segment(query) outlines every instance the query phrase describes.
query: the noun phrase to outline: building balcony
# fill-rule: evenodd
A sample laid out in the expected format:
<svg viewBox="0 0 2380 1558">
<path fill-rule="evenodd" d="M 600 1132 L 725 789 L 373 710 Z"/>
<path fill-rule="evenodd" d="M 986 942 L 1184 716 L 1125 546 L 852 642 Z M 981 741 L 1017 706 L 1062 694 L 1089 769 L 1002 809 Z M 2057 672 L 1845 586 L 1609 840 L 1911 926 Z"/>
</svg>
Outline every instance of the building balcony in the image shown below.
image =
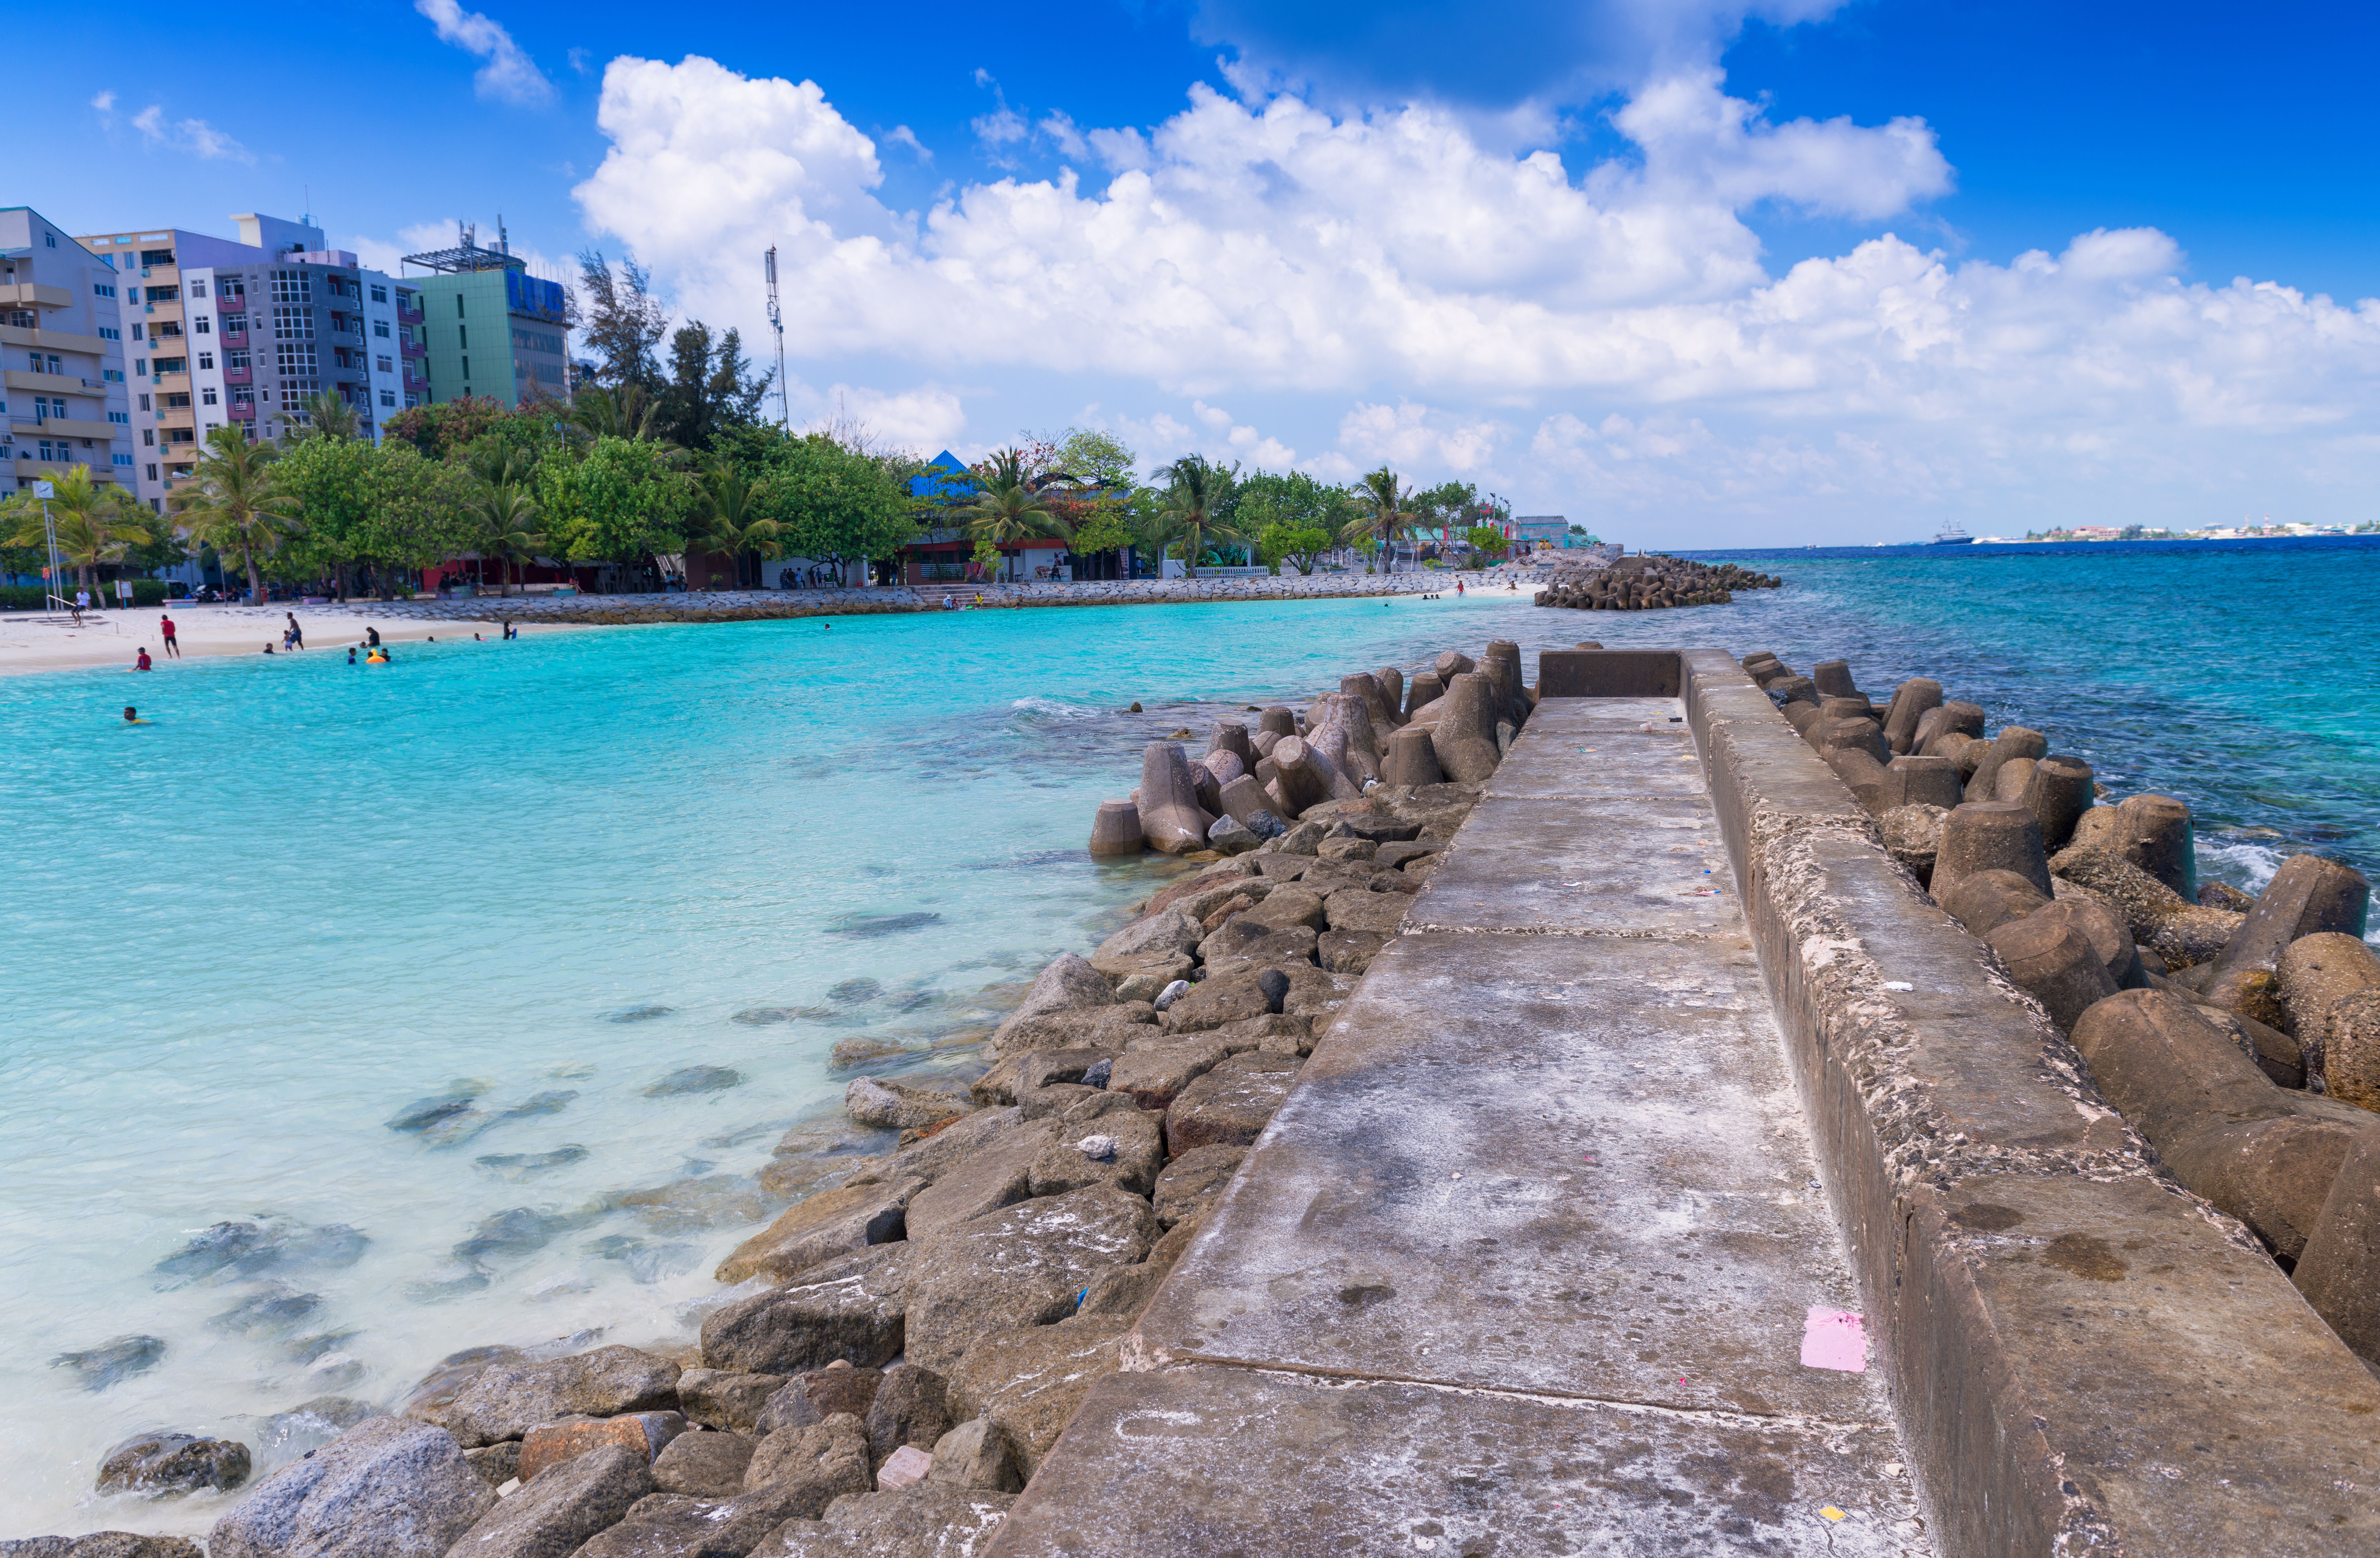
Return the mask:
<svg viewBox="0 0 2380 1558">
<path fill-rule="evenodd" d="M 233 401 L 225 408 L 228 416 L 234 422 L 252 422 L 258 412 L 254 401 Z"/>
<path fill-rule="evenodd" d="M 245 330 L 234 330 L 226 328 L 220 331 L 219 339 L 221 345 L 227 347 L 244 347 L 249 344 L 248 334 Z"/>
<path fill-rule="evenodd" d="M 426 357 L 427 346 L 409 337 L 399 341 L 399 350 L 402 355 L 411 358 Z"/>
<path fill-rule="evenodd" d="M 144 314 L 154 323 L 181 323 L 184 318 L 184 307 L 178 300 L 143 304 Z"/>
<path fill-rule="evenodd" d="M 425 315 L 424 310 L 419 307 L 408 307 L 400 301 L 396 306 L 396 315 L 399 322 L 407 324 L 419 324 L 424 322 Z"/>
<path fill-rule="evenodd" d="M 193 428 L 195 424 L 195 407 L 179 407 L 160 409 L 156 414 L 157 426 L 162 430 L 171 428 Z"/>
<path fill-rule="evenodd" d="M 223 370 L 223 381 L 229 385 L 247 385 L 252 383 L 252 370 L 249 368 L 233 368 L 227 367 Z"/>
<path fill-rule="evenodd" d="M 189 375 L 185 372 L 158 373 L 152 376 L 152 385 L 159 395 L 190 392 L 191 384 Z"/>
<path fill-rule="evenodd" d="M 0 345 L 43 348 L 54 351 L 80 353 L 103 357 L 115 355 L 119 349 L 115 343 L 94 336 L 57 330 L 0 324 Z"/>
<path fill-rule="evenodd" d="M 104 445 L 115 440 L 129 438 L 129 427 L 100 420 L 53 417 L 38 421 L 38 435 L 55 438 L 67 437 L 93 440 L 95 444 Z"/>
<path fill-rule="evenodd" d="M 43 395 L 103 395 L 106 387 L 100 382 L 67 373 L 36 373 L 12 368 L 4 371 L 6 388 Z"/>
<path fill-rule="evenodd" d="M 425 395 L 429 392 L 430 386 L 428 378 L 409 373 L 403 376 L 402 384 L 404 389 L 407 394 Z"/>
<path fill-rule="evenodd" d="M 0 284 L 0 306 L 12 306 L 23 308 L 63 309 L 70 307 L 74 300 L 74 294 L 68 288 L 30 283 Z"/>
</svg>

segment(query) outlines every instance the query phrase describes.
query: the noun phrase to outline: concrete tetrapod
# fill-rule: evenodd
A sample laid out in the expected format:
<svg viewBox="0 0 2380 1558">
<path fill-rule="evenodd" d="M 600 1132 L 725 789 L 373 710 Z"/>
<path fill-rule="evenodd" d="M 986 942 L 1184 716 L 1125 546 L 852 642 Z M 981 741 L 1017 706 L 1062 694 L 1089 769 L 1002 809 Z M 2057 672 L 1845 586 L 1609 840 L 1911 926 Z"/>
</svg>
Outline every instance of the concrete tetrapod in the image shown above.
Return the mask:
<svg viewBox="0 0 2380 1558">
<path fill-rule="evenodd" d="M 1147 846 L 1138 808 L 1132 800 L 1104 800 L 1099 806 L 1092 827 L 1088 848 L 1091 855 L 1103 857 L 1141 855 Z"/>
<path fill-rule="evenodd" d="M 2313 1308 L 2366 1364 L 2380 1366 L 2380 1132 L 2374 1132 L 2350 1150 L 2338 1167 L 2291 1278 Z"/>
<path fill-rule="evenodd" d="M 1370 724 L 1383 736 L 1396 725 L 1396 709 L 1376 674 L 1366 672 L 1342 676 L 1340 689 L 1342 694 L 1361 700 Z"/>
<path fill-rule="evenodd" d="M 1480 669 L 1489 676 L 1495 687 L 1500 718 L 1510 720 L 1517 725 L 1525 717 L 1527 707 L 1520 651 L 1516 641 L 1498 639 L 1488 642 Z"/>
<path fill-rule="evenodd" d="M 1144 835 L 1152 848 L 1170 854 L 1187 854 L 1204 848 L 1214 817 L 1198 805 L 1189 764 L 1180 748 L 1171 742 L 1151 742 L 1145 751 L 1138 806 Z"/>
<path fill-rule="evenodd" d="M 1290 806 L 1292 817 L 1334 797 L 1334 782 L 1341 776 L 1304 738 L 1289 736 L 1277 743 L 1269 759 L 1277 772 L 1276 783 L 1282 800 Z"/>
<path fill-rule="evenodd" d="M 1889 806 L 1909 805 L 1927 805 L 1950 809 L 1961 803 L 1962 788 L 1951 761 L 1945 758 L 1915 755 L 1904 755 L 1893 757 L 1887 768 L 1893 780 L 1888 791 Z"/>
<path fill-rule="evenodd" d="M 1987 801 L 1995 799 L 1999 767 L 2019 758 L 2037 760 L 2047 754 L 2047 741 L 2044 733 L 2025 727 L 2004 726 L 1975 766 L 1965 793 L 1969 801 Z"/>
<path fill-rule="evenodd" d="M 1854 696 L 1858 691 L 1847 661 L 1838 659 L 1816 663 L 1812 668 L 1811 676 L 1819 694 L 1823 696 Z"/>
<path fill-rule="evenodd" d="M 1943 702 L 1943 689 L 1940 683 L 1930 678 L 1917 677 L 1903 682 L 1896 690 L 1888 707 L 1885 722 L 1885 733 L 1893 753 L 1907 754 L 1916 751 L 1915 736 L 1918 724 L 1923 716 Z"/>
<path fill-rule="evenodd" d="M 1441 783 L 1445 777 L 1435 753 L 1432 732 L 1427 730 L 1402 729 L 1390 736 L 1388 753 L 1382 766 L 1382 777 L 1385 784 L 1418 786 Z"/>
<path fill-rule="evenodd" d="M 1933 755 L 1937 749 L 1936 744 L 1949 736 L 1958 735 L 1973 738 L 1981 736 L 1986 713 L 1979 705 L 1969 701 L 1952 700 L 1921 714 L 1914 733 L 1912 751 L 1922 755 Z"/>
<path fill-rule="evenodd" d="M 1260 811 L 1273 812 L 1277 804 L 1259 781 L 1251 774 L 1233 779 L 1220 787 L 1220 797 L 1225 813 L 1245 827 L 1255 814 Z"/>
<path fill-rule="evenodd" d="M 1259 730 L 1280 736 L 1297 735 L 1295 715 L 1293 711 L 1282 705 L 1274 705 L 1262 710 L 1259 715 Z"/>
<path fill-rule="evenodd" d="M 1945 820 L 1936 862 L 1933 891 L 1937 900 L 1960 878 L 1984 870 L 2009 870 L 2026 879 L 2046 896 L 2053 891 L 2038 825 L 2031 810 L 2014 802 L 1969 802 L 1953 809 Z"/>
<path fill-rule="evenodd" d="M 1211 731 L 1207 750 L 1208 757 L 1222 751 L 1234 754 L 1244 768 L 1252 767 L 1257 756 L 1250 741 L 1249 732 L 1244 724 L 1234 721 L 1217 721 Z"/>
<path fill-rule="evenodd" d="M 1249 765 L 1236 753 L 1227 749 L 1208 751 L 1193 767 L 1202 767 L 1212 775 L 1218 788 L 1248 773 Z M 1215 810 L 1215 807 L 1209 806 L 1207 809 Z"/>
<path fill-rule="evenodd" d="M 2155 795 L 2137 795 L 2126 798 L 2116 808 L 2125 858 L 2189 900 L 2195 901 L 2197 895 L 2194 844 L 2190 808 L 2174 797 Z"/>
<path fill-rule="evenodd" d="M 2072 835 L 2077 821 L 2094 803 L 2095 775 L 2090 765 L 2073 758 L 2046 757 L 2035 761 L 2020 798 L 2035 816 L 2046 850 L 2053 853 L 2065 846 Z"/>
<path fill-rule="evenodd" d="M 1431 733 L 1433 749 L 1440 767 L 1450 778 L 1463 784 L 1481 784 L 1494 773 L 1500 758 L 1495 738 L 1496 713 L 1494 683 L 1486 675 L 1467 671 L 1454 676 L 1442 701 L 1445 707 Z"/>
<path fill-rule="evenodd" d="M 1456 651 L 1447 651 L 1436 658 L 1433 668 L 1442 687 L 1451 687 L 1455 676 L 1475 673 L 1477 668 L 1470 657 Z"/>
<path fill-rule="evenodd" d="M 2309 1079 L 2321 1078 L 2330 1095 L 2363 1109 L 2380 1110 L 2380 955 L 2358 937 L 2343 932 L 2324 932 L 2300 938 L 2284 948 L 2277 964 L 2277 984 Z"/>
<path fill-rule="evenodd" d="M 1400 723 L 1405 691 L 1405 683 L 1402 672 L 1394 666 L 1381 666 L 1371 672 L 1381 693 L 1390 717 L 1383 727 L 1384 731 Z"/>
<path fill-rule="evenodd" d="M 2090 941 L 2072 924 L 2044 910 L 1998 926 L 1984 938 L 2007 966 L 2016 982 L 2041 1002 L 2061 1031 L 2070 1031 L 2077 1020 L 2095 1004 L 2117 993 L 2119 987 Z"/>
<path fill-rule="evenodd" d="M 1403 716 L 1409 722 L 1418 712 L 1443 697 L 1444 683 L 1434 672 L 1423 672 L 1415 676 L 1407 686 Z"/>
<path fill-rule="evenodd" d="M 2369 886 L 2362 874 L 2352 868 L 2309 854 L 2298 854 L 2284 861 L 2216 961 L 2218 970 L 2276 968 L 2283 950 L 2301 938 L 2330 931 L 2361 938 L 2366 924 Z M 2182 815 L 2183 836 L 2188 837 L 2187 809 Z M 2144 862 L 2137 862 L 2155 875 L 2157 870 Z"/>
<path fill-rule="evenodd" d="M 2002 925 L 2025 918 L 2048 905 L 2052 900 L 2028 878 L 2013 870 L 1992 869 L 1971 872 L 1948 882 L 1942 878 L 1937 859 L 1933 895 L 1937 904 L 1971 934 L 1982 939 Z"/>
</svg>

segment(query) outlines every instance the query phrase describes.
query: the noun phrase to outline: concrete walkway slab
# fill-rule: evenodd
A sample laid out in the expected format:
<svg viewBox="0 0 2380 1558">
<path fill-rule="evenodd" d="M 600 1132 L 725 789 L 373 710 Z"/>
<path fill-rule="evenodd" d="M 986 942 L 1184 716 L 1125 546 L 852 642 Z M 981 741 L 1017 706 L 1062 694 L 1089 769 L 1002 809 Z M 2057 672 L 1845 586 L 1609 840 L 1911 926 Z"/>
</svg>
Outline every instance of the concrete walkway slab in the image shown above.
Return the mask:
<svg viewBox="0 0 2380 1558">
<path fill-rule="evenodd" d="M 1045 1558 L 1099 1553 L 1152 1558 L 1322 1558 L 1393 1553 L 1458 1558 L 1536 1558 L 1539 1555 L 1825 1554 L 1831 1558 L 1923 1558 L 1929 1551 L 1893 1433 L 1882 1428 L 1720 1414 L 1695 1414 L 1390 1383 L 1330 1382 L 1240 1369 L 1193 1367 L 1111 1377 L 1092 1392 L 1055 1452 L 998 1532 L 991 1552 Z"/>
<path fill-rule="evenodd" d="M 1456 1553 L 1930 1553 L 1879 1371 L 1811 1367 L 1802 1350 L 1813 1312 L 1858 1311 L 1853 1269 L 1817 1184 L 1815 1157 L 1682 700 L 1627 698 L 1540 702 L 1394 939 L 1319 1041 L 1294 1089 L 1125 1343 L 1126 1372 L 1098 1383 L 995 1539 L 992 1554 Z"/>
</svg>

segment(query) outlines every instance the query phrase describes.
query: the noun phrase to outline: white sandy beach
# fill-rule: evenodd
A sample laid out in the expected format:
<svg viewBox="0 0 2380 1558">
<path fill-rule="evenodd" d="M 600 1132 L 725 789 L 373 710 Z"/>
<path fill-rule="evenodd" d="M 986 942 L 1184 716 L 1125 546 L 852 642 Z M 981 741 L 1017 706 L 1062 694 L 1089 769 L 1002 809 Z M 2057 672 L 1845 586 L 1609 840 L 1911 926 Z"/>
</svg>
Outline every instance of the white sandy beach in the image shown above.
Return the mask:
<svg viewBox="0 0 2380 1558">
<path fill-rule="evenodd" d="M 495 639 L 499 630 L 492 619 L 433 620 L 376 613 L 370 602 L 332 608 L 177 603 L 167 606 L 88 613 L 81 627 L 30 614 L 0 615 L 0 675 L 113 666 L 132 669 L 141 648 L 149 650 L 156 674 L 170 674 L 177 662 L 164 654 L 160 617 L 172 615 L 182 659 L 261 652 L 268 639 L 278 654 L 288 612 L 295 611 L 310 654 L 363 642 L 367 625 L 390 642 L 468 637 L 476 631 Z M 562 631 L 562 625 L 524 623 L 522 633 Z"/>
</svg>

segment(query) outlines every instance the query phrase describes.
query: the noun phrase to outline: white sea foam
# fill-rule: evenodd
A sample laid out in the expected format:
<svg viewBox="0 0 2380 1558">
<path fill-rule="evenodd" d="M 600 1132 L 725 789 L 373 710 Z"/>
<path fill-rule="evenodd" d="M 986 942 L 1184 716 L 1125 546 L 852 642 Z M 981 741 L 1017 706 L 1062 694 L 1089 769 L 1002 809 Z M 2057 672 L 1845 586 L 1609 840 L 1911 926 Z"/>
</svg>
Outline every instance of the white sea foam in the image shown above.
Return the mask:
<svg viewBox="0 0 2380 1558">
<path fill-rule="evenodd" d="M 2218 880 L 2252 895 L 2261 893 L 2288 856 L 2266 843 L 2239 838 L 2202 837 L 2195 840 L 2201 880 Z"/>
</svg>

